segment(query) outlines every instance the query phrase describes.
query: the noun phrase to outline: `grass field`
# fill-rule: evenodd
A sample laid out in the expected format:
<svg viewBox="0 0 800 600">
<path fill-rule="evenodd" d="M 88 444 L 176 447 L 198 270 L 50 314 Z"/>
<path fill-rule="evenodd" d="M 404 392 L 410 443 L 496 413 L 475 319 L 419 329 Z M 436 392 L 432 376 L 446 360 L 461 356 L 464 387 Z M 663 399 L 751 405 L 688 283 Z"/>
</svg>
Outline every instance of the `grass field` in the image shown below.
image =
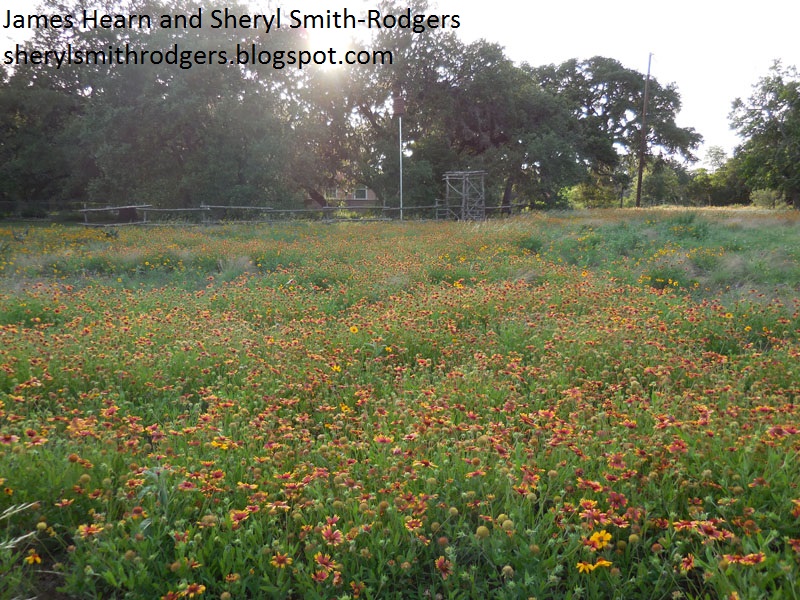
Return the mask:
<svg viewBox="0 0 800 600">
<path fill-rule="evenodd" d="M 0 598 L 102 598 L 440 598 L 797 599 L 800 595 L 800 365 L 800 218 L 794 213 L 660 211 L 549 213 L 482 223 L 354 223 L 122 229 L 117 236 L 78 227 L 0 225 Z"/>
</svg>

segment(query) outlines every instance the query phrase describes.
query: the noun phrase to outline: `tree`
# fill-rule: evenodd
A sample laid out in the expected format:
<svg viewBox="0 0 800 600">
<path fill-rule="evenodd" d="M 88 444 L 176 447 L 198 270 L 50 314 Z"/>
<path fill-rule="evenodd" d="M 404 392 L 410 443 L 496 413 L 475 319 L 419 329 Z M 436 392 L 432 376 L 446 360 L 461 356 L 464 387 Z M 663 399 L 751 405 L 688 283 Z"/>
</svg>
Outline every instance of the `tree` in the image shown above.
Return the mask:
<svg viewBox="0 0 800 600">
<path fill-rule="evenodd" d="M 281 95 L 290 130 L 291 161 L 287 167 L 293 179 L 315 200 L 324 204 L 324 192 L 327 187 L 359 183 L 369 186 L 387 207 L 399 201 L 399 155 L 398 125 L 392 109 L 393 100 L 398 94 L 404 98 L 407 108 L 403 121 L 403 135 L 406 154 L 404 161 L 405 202 L 409 205 L 432 203 L 442 173 L 435 174 L 444 163 L 451 164 L 440 113 L 443 73 L 448 71 L 449 57 L 459 55 L 460 42 L 451 34 L 436 32 L 419 35 L 407 29 L 385 28 L 373 32 L 367 45 L 393 52 L 392 64 L 362 65 L 339 65 L 326 69 L 308 68 L 294 75 Z M 400 13 L 410 6 L 414 12 L 426 12 L 425 0 L 414 0 L 401 8 L 389 2 L 383 2 L 377 7 L 384 13 Z"/>
<path fill-rule="evenodd" d="M 737 157 L 723 159 L 724 152 L 715 160 L 706 159 L 715 170 L 711 171 L 705 168 L 700 168 L 692 172 L 686 191 L 690 203 L 698 205 L 711 206 L 727 206 L 737 204 L 745 205 L 750 203 L 750 190 L 741 173 L 741 160 Z"/>
<path fill-rule="evenodd" d="M 29 65 L 18 67 L 0 95 L 0 101 L 14 111 L 4 112 L 10 125 L 2 128 L 4 150 L 11 148 L 17 160 L 3 161 L 4 187 L 20 203 L 40 196 L 67 199 L 71 196 L 117 204 L 146 202 L 168 207 L 215 203 L 252 205 L 279 204 L 296 197 L 285 167 L 288 155 L 287 119 L 281 119 L 275 82 L 288 78 L 270 73 L 255 74 L 249 66 L 234 64 L 174 65 L 165 60 L 134 64 L 84 64 L 55 69 Z M 203 29 L 161 27 L 106 29 L 98 28 L 38 29 L 32 43 L 39 47 L 65 47 L 68 41 L 78 48 L 130 47 L 137 50 L 203 49 L 232 51 L 240 37 L 231 30 L 210 27 L 207 20 Z M 96 5 L 100 12 L 155 15 L 192 13 L 196 6 L 187 0 L 100 0 Z M 85 3 L 81 0 L 48 3 L 55 14 L 79 14 Z M 263 49 L 288 42 L 260 34 L 256 41 Z M 232 2 L 227 5 L 237 13 L 246 13 L 245 6 Z"/>
<path fill-rule="evenodd" d="M 532 74 L 544 89 L 564 100 L 580 126 L 581 153 L 586 159 L 586 166 L 598 175 L 610 176 L 616 169 L 622 157 L 636 154 L 641 142 L 641 118 L 644 89 L 644 75 L 635 70 L 626 68 L 614 59 L 597 56 L 587 60 L 572 59 L 559 65 L 548 65 L 532 69 Z M 664 86 L 651 77 L 647 114 L 649 152 L 666 158 L 678 156 L 687 161 L 697 160 L 693 153 L 703 139 L 694 129 L 679 127 L 674 120 L 681 106 L 680 95 L 674 84 Z"/>
<path fill-rule="evenodd" d="M 64 196 L 64 184 L 70 173 L 70 157 L 60 133 L 65 124 L 72 118 L 78 108 L 75 100 L 56 91 L 38 88 L 29 89 L 16 81 L 0 87 L 0 197 L 7 202 L 11 213 L 24 216 L 43 216 L 49 210 L 56 208 L 56 202 Z"/>
<path fill-rule="evenodd" d="M 648 170 L 643 181 L 643 196 L 645 205 L 659 205 L 668 204 L 679 205 L 684 204 L 684 193 L 688 178 L 685 170 L 678 162 L 658 158 Z"/>
<path fill-rule="evenodd" d="M 350 148 L 350 158 L 360 180 L 372 188 L 387 205 L 399 204 L 399 137 L 398 122 L 393 113 L 393 100 L 400 96 L 406 105 L 403 118 L 404 168 L 404 199 L 410 205 L 432 204 L 439 193 L 442 175 L 446 171 L 461 168 L 458 163 L 460 151 L 455 147 L 449 114 L 453 111 L 453 88 L 464 46 L 452 32 L 430 31 L 421 36 L 407 29 L 379 29 L 371 40 L 371 47 L 392 50 L 393 60 L 391 65 L 354 68 L 350 74 L 348 90 L 353 108 L 351 118 L 353 129 Z M 414 13 L 430 13 L 426 0 L 414 0 L 407 4 L 401 5 L 390 1 L 381 3 L 378 8 L 384 13 L 399 13 L 410 7 Z"/>
<path fill-rule="evenodd" d="M 503 183 L 501 204 L 508 207 L 513 192 L 529 197 L 529 205 L 553 206 L 558 200 L 562 189 L 579 181 L 582 176 L 579 133 L 576 123 L 562 101 L 539 86 L 528 71 L 516 66 L 505 56 L 501 47 L 481 41 L 465 46 L 449 91 L 451 102 L 446 117 L 447 128 L 450 132 L 452 144 L 463 158 L 473 157 L 473 164 L 486 169 Z"/>
<path fill-rule="evenodd" d="M 394 63 L 374 68 L 360 67 L 347 70 L 345 76 L 319 76 L 309 71 L 300 90 L 293 92 L 293 97 L 302 97 L 302 121 L 316 130 L 309 139 L 318 168 L 329 172 L 336 165 L 349 176 L 370 186 L 388 206 L 396 203 L 398 188 L 398 126 L 392 110 L 393 98 L 401 96 L 407 108 L 403 120 L 405 201 L 407 205 L 431 204 L 441 191 L 442 174 L 449 170 L 481 169 L 489 171 L 487 196 L 508 205 L 515 194 L 528 196 L 531 204 L 553 205 L 563 187 L 575 183 L 583 176 L 581 159 L 578 155 L 578 125 L 561 100 L 539 86 L 529 72 L 513 64 L 498 45 L 482 41 L 466 45 L 449 32 L 429 32 L 422 36 L 403 29 L 380 29 L 373 35 L 372 47 L 393 50 Z M 415 13 L 428 13 L 426 0 L 416 0 L 410 5 Z M 395 13 L 402 9 L 386 1 L 380 10 Z M 326 145 L 325 141 L 332 131 L 338 132 L 334 142 Z"/>
<path fill-rule="evenodd" d="M 630 188 L 634 178 L 635 167 L 632 161 L 632 156 L 620 162 L 616 169 L 609 173 L 602 173 L 592 170 L 587 173 L 584 180 L 570 190 L 569 195 L 570 203 L 579 207 L 592 208 L 606 208 L 616 206 L 622 207 L 626 193 Z"/>
<path fill-rule="evenodd" d="M 741 171 L 752 189 L 771 189 L 782 192 L 795 209 L 800 209 L 800 75 L 795 67 L 784 67 L 780 61 L 775 61 L 768 75 L 760 79 L 753 89 L 753 93 L 747 101 L 737 98 L 734 102 L 730 118 L 732 126 L 745 141 L 736 149 L 736 155 L 741 161 Z"/>
<path fill-rule="evenodd" d="M 61 69 L 21 66 L 0 83 L 0 197 L 18 205 L 38 200 L 88 199 L 119 204 L 146 202 L 165 207 L 186 207 L 204 203 L 282 206 L 308 196 L 324 202 L 324 191 L 335 184 L 367 184 L 388 207 L 397 203 L 399 184 L 399 139 L 392 99 L 402 96 L 407 108 L 403 121 L 405 202 L 408 206 L 431 204 L 441 191 L 442 174 L 449 170 L 481 169 L 489 171 L 487 197 L 509 208 L 513 197 L 526 198 L 529 206 L 553 207 L 564 201 L 566 189 L 584 181 L 588 203 L 605 204 L 622 197 L 629 181 L 626 159 L 637 149 L 643 76 L 602 56 L 538 69 L 515 65 L 498 45 L 482 41 L 466 45 L 450 31 L 430 31 L 422 35 L 401 27 L 374 30 L 370 46 L 394 52 L 392 64 L 276 70 L 273 65 L 241 65 L 237 61 L 184 68 L 163 62 L 140 65 L 64 65 Z M 235 30 L 209 27 L 201 29 L 175 27 L 38 29 L 33 42 L 38 47 L 106 48 L 129 45 L 133 49 L 163 50 L 176 47 L 231 52 L 243 39 Z M 673 123 L 680 101 L 675 87 L 654 85 L 649 112 L 652 117 L 652 146 L 661 154 L 689 157 L 700 136 Z M 197 9 L 193 0 L 96 0 L 98 11 L 119 14 L 191 14 Z M 261 49 L 297 49 L 307 41 L 301 32 L 285 28 L 270 33 L 251 31 L 246 36 Z M 378 7 L 385 13 L 430 13 L 426 0 L 411 0 L 407 5 L 385 0 Z M 79 14 L 86 0 L 50 0 L 45 4 L 54 14 Z M 247 13 L 244 3 L 228 2 L 234 12 Z"/>
<path fill-rule="evenodd" d="M 725 167 L 725 166 L 728 161 L 728 156 L 724 149 L 720 146 L 715 145 L 709 147 L 706 152 L 705 161 L 710 168 L 711 172 L 714 172 Z"/>
</svg>

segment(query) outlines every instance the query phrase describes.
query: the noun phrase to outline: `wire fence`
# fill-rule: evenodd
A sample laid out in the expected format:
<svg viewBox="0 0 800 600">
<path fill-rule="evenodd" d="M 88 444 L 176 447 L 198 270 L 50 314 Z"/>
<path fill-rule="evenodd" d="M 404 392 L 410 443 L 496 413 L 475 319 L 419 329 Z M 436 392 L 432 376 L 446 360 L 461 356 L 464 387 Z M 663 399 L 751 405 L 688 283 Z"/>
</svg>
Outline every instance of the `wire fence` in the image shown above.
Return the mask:
<svg viewBox="0 0 800 600">
<path fill-rule="evenodd" d="M 118 206 L 86 202 L 61 205 L 56 210 L 40 205 L 20 206 L 16 203 L 0 201 L 0 218 L 18 221 L 73 222 L 89 227 L 155 226 L 174 225 L 208 225 L 226 223 L 248 223 L 294 221 L 314 221 L 331 222 L 354 221 L 439 220 L 457 220 L 463 218 L 460 206 L 449 206 L 441 200 L 432 205 L 395 207 L 373 206 L 332 206 L 297 208 L 279 208 L 259 206 L 213 205 L 203 204 L 197 207 L 163 208 L 147 204 L 137 204 Z M 513 204 L 508 206 L 485 207 L 486 218 L 515 214 L 528 206 L 524 204 Z"/>
</svg>

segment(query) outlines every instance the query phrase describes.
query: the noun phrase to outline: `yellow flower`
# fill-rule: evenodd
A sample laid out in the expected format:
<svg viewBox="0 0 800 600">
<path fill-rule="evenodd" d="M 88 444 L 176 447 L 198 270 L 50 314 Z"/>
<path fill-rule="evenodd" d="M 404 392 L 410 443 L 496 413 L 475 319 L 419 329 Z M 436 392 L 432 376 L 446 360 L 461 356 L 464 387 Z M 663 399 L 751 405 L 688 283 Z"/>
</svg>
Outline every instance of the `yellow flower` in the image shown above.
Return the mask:
<svg viewBox="0 0 800 600">
<path fill-rule="evenodd" d="M 40 564 L 42 561 L 41 557 L 38 555 L 34 549 L 30 549 L 27 556 L 23 560 L 28 564 Z"/>
<path fill-rule="evenodd" d="M 358 333 L 359 330 L 357 326 L 354 325 L 350 327 L 350 332 L 354 334 Z"/>
<path fill-rule="evenodd" d="M 598 559 L 594 565 L 594 568 L 601 567 L 608 567 L 612 565 L 613 563 L 601 557 L 602 558 L 598 558 Z"/>
<path fill-rule="evenodd" d="M 580 573 L 588 573 L 592 571 L 596 568 L 594 564 L 583 562 L 577 562 L 576 567 Z"/>
<path fill-rule="evenodd" d="M 593 533 L 590 538 L 591 545 L 593 549 L 598 550 L 605 548 L 611 540 L 612 535 L 602 529 L 601 531 Z"/>
</svg>

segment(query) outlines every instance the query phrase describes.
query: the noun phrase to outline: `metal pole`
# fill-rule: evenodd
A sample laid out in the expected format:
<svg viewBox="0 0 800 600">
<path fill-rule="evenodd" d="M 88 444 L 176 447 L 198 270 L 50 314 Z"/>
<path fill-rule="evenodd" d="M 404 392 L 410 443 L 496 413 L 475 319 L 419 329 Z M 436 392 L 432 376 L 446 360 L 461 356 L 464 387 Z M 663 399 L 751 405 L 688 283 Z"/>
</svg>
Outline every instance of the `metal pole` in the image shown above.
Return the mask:
<svg viewBox="0 0 800 600">
<path fill-rule="evenodd" d="M 405 103 L 402 97 L 399 85 L 394 92 L 393 106 L 394 114 L 398 117 L 399 135 L 399 185 L 400 207 L 400 220 L 402 221 L 404 217 L 403 210 L 403 147 L 402 124 L 402 117 L 405 112 Z"/>
<path fill-rule="evenodd" d="M 399 128 L 399 182 L 400 204 L 400 220 L 403 221 L 403 150 L 402 127 L 402 116 L 398 116 Z"/>
<path fill-rule="evenodd" d="M 636 196 L 635 205 L 638 209 L 641 205 L 641 193 L 644 165 L 644 161 L 646 150 L 646 141 L 647 135 L 646 122 L 651 63 L 653 53 L 649 53 L 647 74 L 645 82 L 641 129 L 641 141 L 640 146 Z"/>
</svg>

